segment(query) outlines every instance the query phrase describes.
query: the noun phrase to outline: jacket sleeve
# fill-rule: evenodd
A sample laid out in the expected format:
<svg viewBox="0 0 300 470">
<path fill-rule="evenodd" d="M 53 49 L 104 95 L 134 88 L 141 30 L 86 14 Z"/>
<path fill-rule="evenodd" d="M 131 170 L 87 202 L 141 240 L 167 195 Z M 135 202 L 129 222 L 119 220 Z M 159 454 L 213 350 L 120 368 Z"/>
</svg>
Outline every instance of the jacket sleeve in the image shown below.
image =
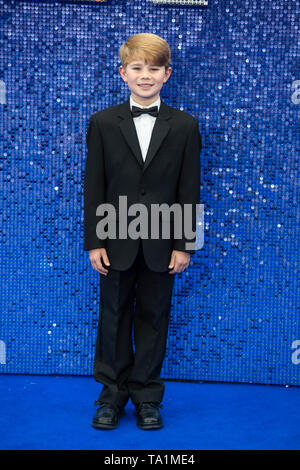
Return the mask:
<svg viewBox="0 0 300 470">
<path fill-rule="evenodd" d="M 185 244 L 196 243 L 196 235 L 192 238 L 185 237 L 184 215 L 185 211 L 184 204 L 190 204 L 192 208 L 192 220 L 187 224 L 188 231 L 192 231 L 196 233 L 196 227 L 197 221 L 196 212 L 197 204 L 200 204 L 200 186 L 201 182 L 200 177 L 200 166 L 201 138 L 198 125 L 198 121 L 194 117 L 194 121 L 191 126 L 188 136 L 184 152 L 180 176 L 177 188 L 177 193 L 176 202 L 181 205 L 182 221 L 181 230 L 182 236 L 179 240 L 174 238 L 173 248 L 174 250 L 183 251 L 191 254 L 195 253 L 196 249 L 187 249 Z"/>
<path fill-rule="evenodd" d="M 96 232 L 96 227 L 101 217 L 96 216 L 96 210 L 99 204 L 105 202 L 106 189 L 104 161 L 103 154 L 103 148 L 100 131 L 97 126 L 94 114 L 92 115 L 89 124 L 86 137 L 87 147 L 87 154 L 84 179 L 84 249 L 86 251 L 97 248 L 105 248 L 105 240 L 98 239 Z"/>
</svg>

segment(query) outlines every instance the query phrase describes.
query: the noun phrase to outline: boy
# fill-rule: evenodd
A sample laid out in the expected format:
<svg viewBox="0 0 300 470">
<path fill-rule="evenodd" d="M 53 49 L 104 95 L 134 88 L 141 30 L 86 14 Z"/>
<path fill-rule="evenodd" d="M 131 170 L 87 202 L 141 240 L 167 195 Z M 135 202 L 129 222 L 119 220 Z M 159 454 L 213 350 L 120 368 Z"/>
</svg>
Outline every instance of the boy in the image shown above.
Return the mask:
<svg viewBox="0 0 300 470">
<path fill-rule="evenodd" d="M 84 249 L 88 250 L 92 267 L 100 273 L 100 309 L 94 366 L 94 378 L 103 385 L 99 399 L 94 403 L 99 406 L 91 424 L 96 428 L 109 429 L 117 427 L 129 397 L 135 406 L 138 426 L 142 429 L 157 429 L 163 427 L 163 421 L 159 410 L 165 389 L 160 373 L 164 359 L 174 278 L 174 274 L 183 272 L 189 266 L 190 256 L 194 251 L 185 235 L 174 238 L 174 217 L 163 217 L 164 224 L 170 229 L 170 237 L 152 236 L 150 224 L 147 237 L 128 236 L 133 213 L 129 211 L 125 224 L 126 236 L 120 236 L 119 230 L 125 222 L 120 210 L 115 214 L 116 233 L 109 232 L 107 239 L 103 227 L 104 213 L 95 211 L 99 205 L 106 203 L 117 209 L 121 197 L 125 197 L 128 208 L 137 203 L 150 210 L 156 205 L 191 204 L 194 210 L 200 199 L 200 160 L 201 140 L 197 119 L 186 113 L 166 105 L 160 97 L 160 91 L 171 75 L 171 53 L 167 42 L 160 37 L 150 33 L 141 33 L 131 37 L 120 47 L 120 57 L 122 64 L 119 69 L 122 78 L 132 92 L 127 101 L 92 114 L 87 133 L 87 156 L 84 187 Z M 132 346 L 132 322 L 134 326 L 135 355 Z M 141 224 L 141 229 L 145 229 L 148 223 L 148 214 Z M 193 217 L 193 232 L 197 226 Z"/>
</svg>

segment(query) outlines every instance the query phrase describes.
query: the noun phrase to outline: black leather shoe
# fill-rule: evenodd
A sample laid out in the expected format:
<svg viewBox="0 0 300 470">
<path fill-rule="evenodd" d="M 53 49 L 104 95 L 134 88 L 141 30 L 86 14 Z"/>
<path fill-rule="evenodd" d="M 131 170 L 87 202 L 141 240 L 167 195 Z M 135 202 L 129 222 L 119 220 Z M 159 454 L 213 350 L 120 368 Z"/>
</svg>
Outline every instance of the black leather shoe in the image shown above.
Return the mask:
<svg viewBox="0 0 300 470">
<path fill-rule="evenodd" d="M 140 428 L 145 430 L 156 429 L 163 427 L 163 421 L 159 409 L 164 407 L 161 404 L 152 402 L 140 402 L 136 407 L 135 414 L 137 417 L 137 426 Z"/>
<path fill-rule="evenodd" d="M 101 403 L 95 414 L 92 423 L 93 428 L 108 429 L 112 429 L 116 428 L 119 424 L 119 418 L 125 414 L 124 408 L 121 408 L 116 405 L 111 404 L 107 403 Z M 96 400 L 95 405 L 100 404 Z"/>
</svg>

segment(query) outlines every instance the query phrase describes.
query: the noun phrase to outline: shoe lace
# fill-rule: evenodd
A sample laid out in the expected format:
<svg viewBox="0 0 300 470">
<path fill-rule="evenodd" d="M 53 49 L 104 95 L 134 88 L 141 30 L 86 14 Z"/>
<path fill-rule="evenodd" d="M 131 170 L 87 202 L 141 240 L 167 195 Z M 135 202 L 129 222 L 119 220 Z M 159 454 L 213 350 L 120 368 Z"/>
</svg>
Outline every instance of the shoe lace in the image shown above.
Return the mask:
<svg viewBox="0 0 300 470">
<path fill-rule="evenodd" d="M 163 408 L 163 405 L 157 402 L 142 402 L 138 404 L 138 407 L 139 409 L 145 405 L 149 405 L 156 408 L 156 407 Z"/>
<path fill-rule="evenodd" d="M 105 406 L 110 406 L 114 408 L 119 409 L 118 406 L 110 403 L 105 403 L 98 400 L 95 400 L 94 403 L 95 406 L 100 406 L 100 408 L 104 407 Z"/>
</svg>

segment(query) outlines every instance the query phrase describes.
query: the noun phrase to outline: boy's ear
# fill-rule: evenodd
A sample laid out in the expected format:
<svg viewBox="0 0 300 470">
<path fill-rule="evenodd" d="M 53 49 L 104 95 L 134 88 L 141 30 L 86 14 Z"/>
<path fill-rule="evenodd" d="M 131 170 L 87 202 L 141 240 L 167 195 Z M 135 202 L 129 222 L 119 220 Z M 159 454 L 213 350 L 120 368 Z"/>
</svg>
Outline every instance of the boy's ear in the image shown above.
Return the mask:
<svg viewBox="0 0 300 470">
<path fill-rule="evenodd" d="M 126 74 L 126 70 L 124 69 L 122 65 L 119 67 L 119 71 L 122 78 L 125 82 L 127 82 L 127 78 L 125 74 Z"/>
<path fill-rule="evenodd" d="M 172 68 L 170 66 L 166 71 L 164 82 L 166 82 L 169 78 L 172 72 Z"/>
</svg>

